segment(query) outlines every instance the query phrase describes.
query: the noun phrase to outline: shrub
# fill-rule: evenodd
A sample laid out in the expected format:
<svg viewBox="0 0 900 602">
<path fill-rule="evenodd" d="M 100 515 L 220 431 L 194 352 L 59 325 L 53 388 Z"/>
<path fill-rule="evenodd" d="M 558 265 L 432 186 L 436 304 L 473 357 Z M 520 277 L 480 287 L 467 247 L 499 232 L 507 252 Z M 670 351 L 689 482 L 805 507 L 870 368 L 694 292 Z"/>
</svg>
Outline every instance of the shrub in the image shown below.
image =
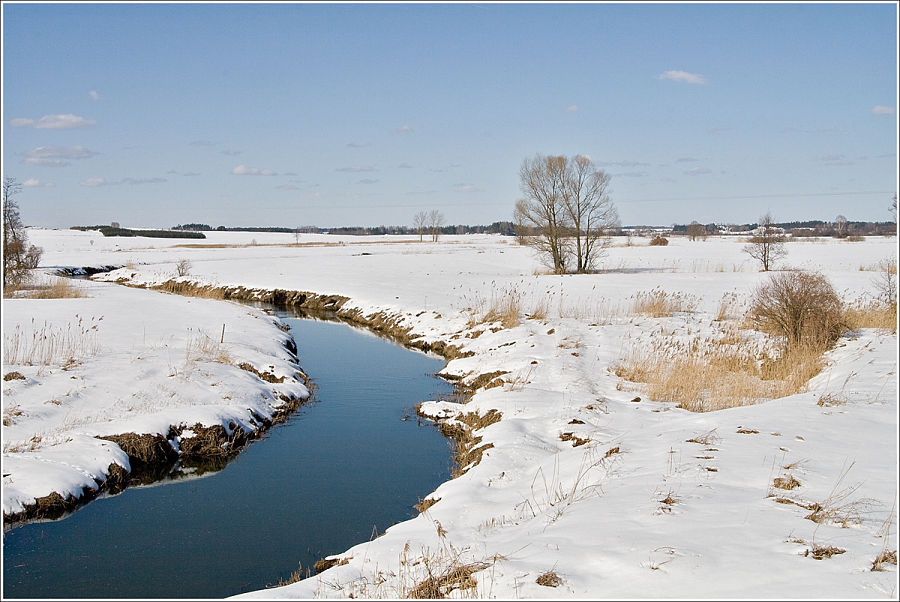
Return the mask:
<svg viewBox="0 0 900 602">
<path fill-rule="evenodd" d="M 650 240 L 649 245 L 652 246 L 668 246 L 668 239 L 660 235 L 657 235 Z"/>
<path fill-rule="evenodd" d="M 177 275 L 180 277 L 188 276 L 192 267 L 190 260 L 186 259 L 182 259 L 177 262 L 176 267 Z"/>
<path fill-rule="evenodd" d="M 772 275 L 769 281 L 757 287 L 752 296 L 748 317 L 754 328 L 781 337 L 788 348 L 804 345 L 830 347 L 848 327 L 844 323 L 842 302 L 825 276 L 818 273 L 797 271 L 799 272 L 782 272 Z"/>
</svg>

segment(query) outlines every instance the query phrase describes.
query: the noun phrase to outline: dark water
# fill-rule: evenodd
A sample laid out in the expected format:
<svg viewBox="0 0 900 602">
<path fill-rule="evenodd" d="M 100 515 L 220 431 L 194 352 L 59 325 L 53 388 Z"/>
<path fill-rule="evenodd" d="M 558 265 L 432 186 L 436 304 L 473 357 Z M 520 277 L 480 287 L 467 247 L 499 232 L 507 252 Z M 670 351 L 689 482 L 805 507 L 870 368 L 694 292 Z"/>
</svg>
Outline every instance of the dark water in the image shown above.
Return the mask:
<svg viewBox="0 0 900 602">
<path fill-rule="evenodd" d="M 3 534 L 3 598 L 39 597 L 44 598 L 217 598 L 265 587 L 287 577 L 300 565 L 311 568 L 316 560 L 369 540 L 392 524 L 417 515 L 412 506 L 449 477 L 451 448 L 433 426 L 418 425 L 412 405 L 451 392 L 449 384 L 432 376 L 443 362 L 337 323 L 287 318 L 299 347 L 300 364 L 318 386 L 317 402 L 304 406 L 286 422 L 272 428 L 264 439 L 254 442 L 223 469 L 200 478 L 126 490 L 117 496 L 95 500 L 62 521 L 28 524 Z"/>
</svg>

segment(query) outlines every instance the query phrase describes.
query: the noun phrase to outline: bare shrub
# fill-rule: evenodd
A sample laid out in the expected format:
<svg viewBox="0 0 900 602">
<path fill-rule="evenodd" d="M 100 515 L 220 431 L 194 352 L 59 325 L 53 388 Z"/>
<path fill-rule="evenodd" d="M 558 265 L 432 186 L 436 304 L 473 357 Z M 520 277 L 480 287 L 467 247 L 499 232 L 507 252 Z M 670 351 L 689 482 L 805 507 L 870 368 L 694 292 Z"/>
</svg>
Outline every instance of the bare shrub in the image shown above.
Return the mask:
<svg viewBox="0 0 900 602">
<path fill-rule="evenodd" d="M 192 267 L 190 260 L 183 258 L 178 261 L 176 265 L 176 272 L 179 277 L 183 277 L 189 275 Z"/>
<path fill-rule="evenodd" d="M 656 235 L 649 242 L 649 246 L 667 246 L 669 242 L 668 239 L 660 235 Z"/>
<path fill-rule="evenodd" d="M 879 273 L 874 282 L 880 301 L 894 312 L 897 312 L 898 296 L 898 288 L 897 279 L 898 263 L 896 258 L 882 259 L 877 265 Z"/>
<path fill-rule="evenodd" d="M 798 271 L 773 274 L 768 282 L 757 287 L 752 296 L 748 317 L 754 328 L 781 337 L 788 348 L 805 344 L 824 349 L 830 347 L 847 328 L 843 318 L 842 302 L 826 277 L 818 273 Z"/>
</svg>

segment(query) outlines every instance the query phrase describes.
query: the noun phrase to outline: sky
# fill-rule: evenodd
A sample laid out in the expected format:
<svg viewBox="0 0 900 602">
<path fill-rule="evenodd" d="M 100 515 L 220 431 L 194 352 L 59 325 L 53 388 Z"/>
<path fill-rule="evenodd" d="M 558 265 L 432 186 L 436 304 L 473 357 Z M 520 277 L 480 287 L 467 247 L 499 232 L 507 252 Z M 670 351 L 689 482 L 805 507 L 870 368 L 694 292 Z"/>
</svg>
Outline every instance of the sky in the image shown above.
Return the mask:
<svg viewBox="0 0 900 602">
<path fill-rule="evenodd" d="M 410 225 L 416 211 L 440 210 L 447 224 L 483 224 L 512 219 L 522 161 L 536 155 L 586 155 L 611 176 L 610 195 L 624 225 L 670 225 L 676 223 L 753 223 L 767 211 L 778 221 L 821 219 L 887 221 L 897 185 L 897 3 L 802 4 L 408 3 L 252 3 L 116 4 L 3 2 L 2 173 L 24 185 L 16 198 L 25 224 L 57 228 L 118 222 L 127 227 L 164 227 L 197 222 L 217 226 L 345 226 Z"/>
</svg>

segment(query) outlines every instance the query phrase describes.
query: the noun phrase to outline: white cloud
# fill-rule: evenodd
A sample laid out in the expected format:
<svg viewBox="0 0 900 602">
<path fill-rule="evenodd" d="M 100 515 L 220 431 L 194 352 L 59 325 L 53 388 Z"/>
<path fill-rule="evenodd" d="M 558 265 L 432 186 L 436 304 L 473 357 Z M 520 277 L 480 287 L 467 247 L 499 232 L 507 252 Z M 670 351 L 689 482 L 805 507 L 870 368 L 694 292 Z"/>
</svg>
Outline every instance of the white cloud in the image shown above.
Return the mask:
<svg viewBox="0 0 900 602">
<path fill-rule="evenodd" d="M 36 120 L 29 118 L 14 118 L 9 122 L 12 127 L 33 127 L 37 129 L 72 129 L 91 126 L 96 124 L 95 120 L 86 118 L 72 114 L 58 114 L 54 115 L 46 115 Z"/>
<path fill-rule="evenodd" d="M 565 108 L 565 111 L 570 112 L 576 112 L 579 110 L 578 106 L 573 104 L 574 105 L 570 105 Z"/>
<path fill-rule="evenodd" d="M 828 154 L 819 157 L 820 161 L 829 162 L 840 161 L 846 159 L 845 155 L 836 153 Z"/>
<path fill-rule="evenodd" d="M 37 147 L 24 153 L 25 158 L 24 163 L 32 165 L 59 167 L 69 165 L 71 160 L 90 158 L 98 154 L 80 146 L 66 147 L 60 147 L 56 146 L 48 147 Z"/>
<path fill-rule="evenodd" d="M 336 168 L 336 171 L 342 172 L 355 173 L 371 172 L 375 171 L 374 167 L 370 166 L 345 166 L 347 167 Z"/>
<path fill-rule="evenodd" d="M 698 162 L 698 159 L 691 157 L 680 157 L 676 159 L 676 163 Z"/>
<path fill-rule="evenodd" d="M 413 167 L 414 166 L 408 163 L 404 162 L 402 163 L 401 163 L 397 166 L 398 168 L 407 169 L 412 169 Z"/>
<path fill-rule="evenodd" d="M 478 192 L 481 190 L 474 185 L 467 183 L 460 183 L 455 186 L 454 189 L 457 192 L 467 193 L 474 192 Z"/>
<path fill-rule="evenodd" d="M 22 183 L 23 186 L 28 188 L 35 187 L 53 187 L 56 186 L 52 183 L 42 183 L 39 179 L 33 178 L 29 178 Z"/>
<path fill-rule="evenodd" d="M 101 95 L 95 90 L 89 90 L 89 95 L 92 100 L 97 101 L 101 99 Z"/>
<path fill-rule="evenodd" d="M 712 173 L 710 169 L 702 167 L 696 167 L 691 169 L 684 172 L 685 175 L 692 175 L 690 176 L 699 175 L 704 175 Z"/>
<path fill-rule="evenodd" d="M 872 110 L 872 113 L 880 115 L 894 115 L 895 111 L 894 107 L 879 105 L 875 105 Z"/>
<path fill-rule="evenodd" d="M 363 184 L 374 184 L 380 181 L 377 179 L 370 178 L 366 178 L 358 181 L 358 183 Z"/>
<path fill-rule="evenodd" d="M 80 185 L 86 187 L 100 187 L 105 186 L 109 184 L 109 182 L 103 178 L 99 177 L 93 177 L 84 180 L 80 182 Z"/>
<path fill-rule="evenodd" d="M 237 166 L 232 170 L 232 174 L 237 175 L 273 176 L 277 174 L 273 170 L 248 167 L 242 164 Z"/>
<path fill-rule="evenodd" d="M 695 84 L 705 84 L 706 82 L 705 78 L 701 75 L 688 72 L 681 70 L 668 70 L 659 75 L 657 79 L 669 80 L 686 83 Z"/>
<path fill-rule="evenodd" d="M 394 134 L 400 134 L 398 135 L 408 134 L 413 132 L 413 128 L 408 125 L 404 125 L 399 128 L 393 129 L 392 132 Z"/>
</svg>

